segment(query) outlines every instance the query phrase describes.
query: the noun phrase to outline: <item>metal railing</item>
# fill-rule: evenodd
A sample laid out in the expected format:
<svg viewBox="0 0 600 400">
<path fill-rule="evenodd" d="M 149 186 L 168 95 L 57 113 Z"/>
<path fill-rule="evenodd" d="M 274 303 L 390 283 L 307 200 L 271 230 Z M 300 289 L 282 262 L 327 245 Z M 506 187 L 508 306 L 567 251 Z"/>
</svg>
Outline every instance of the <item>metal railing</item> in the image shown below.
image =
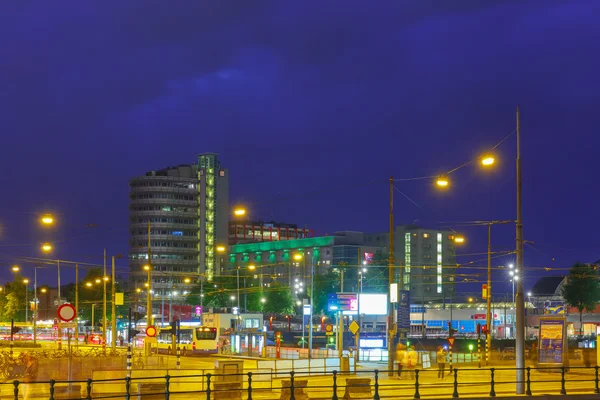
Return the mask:
<svg viewBox="0 0 600 400">
<path fill-rule="evenodd" d="M 130 399 L 134 396 L 151 395 L 155 398 L 168 399 L 195 397 L 201 399 L 219 399 L 223 393 L 237 398 L 284 399 L 296 400 L 296 398 L 324 399 L 361 398 L 383 399 L 453 398 L 472 396 L 491 397 L 515 397 L 516 367 L 494 368 L 456 368 L 451 371 L 444 369 L 403 369 L 398 381 L 398 371 L 379 371 L 361 371 L 355 374 L 341 373 L 337 371 L 317 377 L 293 370 L 283 376 L 272 371 L 252 371 L 236 374 L 207 372 L 203 370 L 166 370 L 163 375 L 156 371 L 143 371 L 144 374 L 119 370 L 101 372 L 107 377 L 70 381 L 53 379 L 43 382 L 12 381 L 0 383 L 0 398 L 42 398 L 97 399 L 120 398 Z M 564 367 L 549 368 L 524 367 L 526 395 L 599 393 L 599 367 Z"/>
</svg>

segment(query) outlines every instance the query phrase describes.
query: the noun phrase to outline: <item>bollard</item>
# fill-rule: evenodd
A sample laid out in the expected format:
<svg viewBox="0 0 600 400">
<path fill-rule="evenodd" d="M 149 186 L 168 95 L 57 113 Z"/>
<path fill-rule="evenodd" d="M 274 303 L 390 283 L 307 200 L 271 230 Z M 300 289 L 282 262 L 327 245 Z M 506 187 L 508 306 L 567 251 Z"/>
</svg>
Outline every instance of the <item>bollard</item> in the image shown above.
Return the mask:
<svg viewBox="0 0 600 400">
<path fill-rule="evenodd" d="M 180 347 L 178 346 L 176 350 L 176 369 L 179 370 L 180 368 Z"/>
<path fill-rule="evenodd" d="M 560 394 L 562 395 L 566 395 L 565 382 L 565 368 L 563 365 L 561 368 L 561 387 Z"/>
<path fill-rule="evenodd" d="M 455 368 L 454 371 L 454 389 L 452 397 L 454 398 L 458 398 L 459 396 L 457 388 L 458 388 L 458 384 L 457 377 L 458 369 Z"/>
<path fill-rule="evenodd" d="M 334 370 L 333 373 L 333 393 L 332 400 L 338 400 L 337 391 L 337 370 Z"/>
<path fill-rule="evenodd" d="M 165 375 L 165 400 L 169 400 L 170 395 L 171 397 L 171 393 L 169 390 L 169 380 L 171 380 L 171 378 L 169 375 Z"/>
<path fill-rule="evenodd" d="M 131 367 L 131 360 L 132 356 L 131 345 L 129 345 L 127 349 L 127 354 L 126 358 L 127 358 L 126 368 L 128 372 L 127 373 L 128 377 L 130 375 Z"/>
<path fill-rule="evenodd" d="M 49 393 L 50 395 L 49 400 L 54 400 L 54 393 L 55 389 L 54 388 L 55 384 L 55 380 L 53 379 L 52 378 L 49 382 L 50 386 Z"/>
<path fill-rule="evenodd" d="M 532 395 L 531 388 L 530 372 L 531 368 L 527 366 L 526 371 L 527 369 L 526 386 L 526 395 L 530 396 Z"/>
<path fill-rule="evenodd" d="M 130 396 L 131 378 L 128 376 L 125 377 L 126 396 L 126 400 L 130 400 Z"/>
<path fill-rule="evenodd" d="M 378 392 L 379 386 L 378 380 L 379 370 L 376 370 L 374 371 L 375 375 L 375 381 L 374 385 L 375 389 L 374 400 L 380 400 L 380 397 Z"/>
<path fill-rule="evenodd" d="M 295 400 L 295 396 L 294 391 L 295 393 L 294 376 L 295 372 L 294 371 L 290 371 L 290 389 L 291 391 L 290 400 Z"/>
<path fill-rule="evenodd" d="M 14 388 L 14 399 L 17 400 L 18 400 L 19 394 L 19 382 L 18 380 L 14 380 L 13 382 Z"/>
<path fill-rule="evenodd" d="M 91 396 L 92 384 L 92 379 L 88 377 L 87 382 L 86 390 L 87 394 L 86 399 L 89 400 L 93 399 L 92 398 Z"/>
<path fill-rule="evenodd" d="M 478 333 L 477 346 L 477 354 L 478 364 L 478 368 L 481 368 L 481 348 L 480 341 L 481 343 L 480 336 Z"/>
<path fill-rule="evenodd" d="M 452 364 L 453 360 L 452 349 L 452 345 L 449 345 L 449 373 L 451 374 L 453 369 L 453 365 Z"/>
<path fill-rule="evenodd" d="M 491 379 L 490 384 L 491 384 L 490 397 L 495 397 L 496 395 L 494 386 L 495 386 L 494 376 L 495 372 L 495 368 L 490 368 L 491 375 Z"/>
<path fill-rule="evenodd" d="M 206 374 L 207 379 L 206 398 L 208 400 L 210 400 L 210 396 L 211 392 L 210 385 L 211 374 L 209 373 Z"/>
<path fill-rule="evenodd" d="M 415 369 L 415 390 L 414 399 L 420 399 L 419 388 L 419 369 Z"/>
<path fill-rule="evenodd" d="M 595 366 L 595 389 L 594 393 L 598 394 L 599 392 L 600 394 L 599 383 L 599 367 L 597 366 Z"/>
<path fill-rule="evenodd" d="M 248 400 L 252 400 L 252 372 L 248 372 Z"/>
</svg>

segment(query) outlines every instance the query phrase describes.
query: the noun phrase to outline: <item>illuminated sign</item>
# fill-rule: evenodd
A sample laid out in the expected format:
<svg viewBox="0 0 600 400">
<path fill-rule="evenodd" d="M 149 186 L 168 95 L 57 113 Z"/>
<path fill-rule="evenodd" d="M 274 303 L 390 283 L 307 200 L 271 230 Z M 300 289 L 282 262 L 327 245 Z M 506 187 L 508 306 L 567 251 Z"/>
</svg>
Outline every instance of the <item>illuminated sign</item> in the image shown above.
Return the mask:
<svg viewBox="0 0 600 400">
<path fill-rule="evenodd" d="M 396 283 L 391 283 L 390 286 L 390 302 L 393 303 L 397 303 L 398 301 L 398 284 Z"/>
<path fill-rule="evenodd" d="M 374 260 L 374 253 L 366 252 L 365 251 L 363 259 L 366 265 L 367 264 L 372 264 Z"/>
<path fill-rule="evenodd" d="M 361 293 L 359 296 L 359 313 L 366 315 L 387 315 L 388 310 L 387 307 L 387 295 L 383 294 L 365 294 Z"/>
<path fill-rule="evenodd" d="M 346 314 L 350 313 L 350 314 L 358 312 L 358 297 L 356 293 L 339 293 L 335 294 L 328 294 L 328 307 L 329 311 L 340 311 Z"/>
</svg>

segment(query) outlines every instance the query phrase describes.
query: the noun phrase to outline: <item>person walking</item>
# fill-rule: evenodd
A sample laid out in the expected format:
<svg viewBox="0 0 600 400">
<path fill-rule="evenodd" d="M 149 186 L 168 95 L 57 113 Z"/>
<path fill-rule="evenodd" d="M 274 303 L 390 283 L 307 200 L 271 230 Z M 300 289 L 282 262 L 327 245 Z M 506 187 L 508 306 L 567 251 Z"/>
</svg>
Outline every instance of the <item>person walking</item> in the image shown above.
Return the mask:
<svg viewBox="0 0 600 400">
<path fill-rule="evenodd" d="M 446 363 L 446 358 L 447 354 L 442 346 L 438 346 L 436 355 L 436 359 L 438 366 L 438 379 L 444 379 L 444 375 Z"/>
<path fill-rule="evenodd" d="M 401 379 L 402 370 L 404 365 L 406 361 L 406 348 L 403 344 L 399 343 L 398 343 L 396 347 L 396 361 L 398 370 L 397 373 L 398 374 L 397 379 Z"/>
<path fill-rule="evenodd" d="M 418 354 L 415 350 L 413 346 L 409 346 L 408 351 L 406 357 L 406 363 L 409 373 L 411 381 L 415 379 L 415 373 L 414 371 L 417 366 L 418 360 Z"/>
</svg>

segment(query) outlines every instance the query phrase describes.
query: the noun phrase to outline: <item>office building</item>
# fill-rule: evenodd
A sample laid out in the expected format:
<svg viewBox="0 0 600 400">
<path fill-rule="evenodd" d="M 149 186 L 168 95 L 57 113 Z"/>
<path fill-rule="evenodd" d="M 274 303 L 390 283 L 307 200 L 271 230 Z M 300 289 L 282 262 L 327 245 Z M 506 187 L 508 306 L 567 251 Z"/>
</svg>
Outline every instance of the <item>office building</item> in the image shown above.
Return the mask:
<svg viewBox="0 0 600 400">
<path fill-rule="evenodd" d="M 228 170 L 221 167 L 217 154 L 211 153 L 199 154 L 197 163 L 182 165 L 151 171 L 130 181 L 130 263 L 131 277 L 135 287 L 143 289 L 146 279 L 146 273 L 143 269 L 150 253 L 152 268 L 152 287 L 155 300 L 172 300 L 173 296 L 182 295 L 189 285 L 201 278 L 209 280 L 220 271 L 221 259 L 217 256 L 216 247 L 220 244 L 226 244 L 228 233 Z"/>
<path fill-rule="evenodd" d="M 314 237 L 314 231 L 306 228 L 300 228 L 295 224 L 282 223 L 273 221 L 266 222 L 260 221 L 247 221 L 233 220 L 229 222 L 229 245 L 268 241 L 275 241 L 295 239 L 301 239 Z"/>
</svg>

